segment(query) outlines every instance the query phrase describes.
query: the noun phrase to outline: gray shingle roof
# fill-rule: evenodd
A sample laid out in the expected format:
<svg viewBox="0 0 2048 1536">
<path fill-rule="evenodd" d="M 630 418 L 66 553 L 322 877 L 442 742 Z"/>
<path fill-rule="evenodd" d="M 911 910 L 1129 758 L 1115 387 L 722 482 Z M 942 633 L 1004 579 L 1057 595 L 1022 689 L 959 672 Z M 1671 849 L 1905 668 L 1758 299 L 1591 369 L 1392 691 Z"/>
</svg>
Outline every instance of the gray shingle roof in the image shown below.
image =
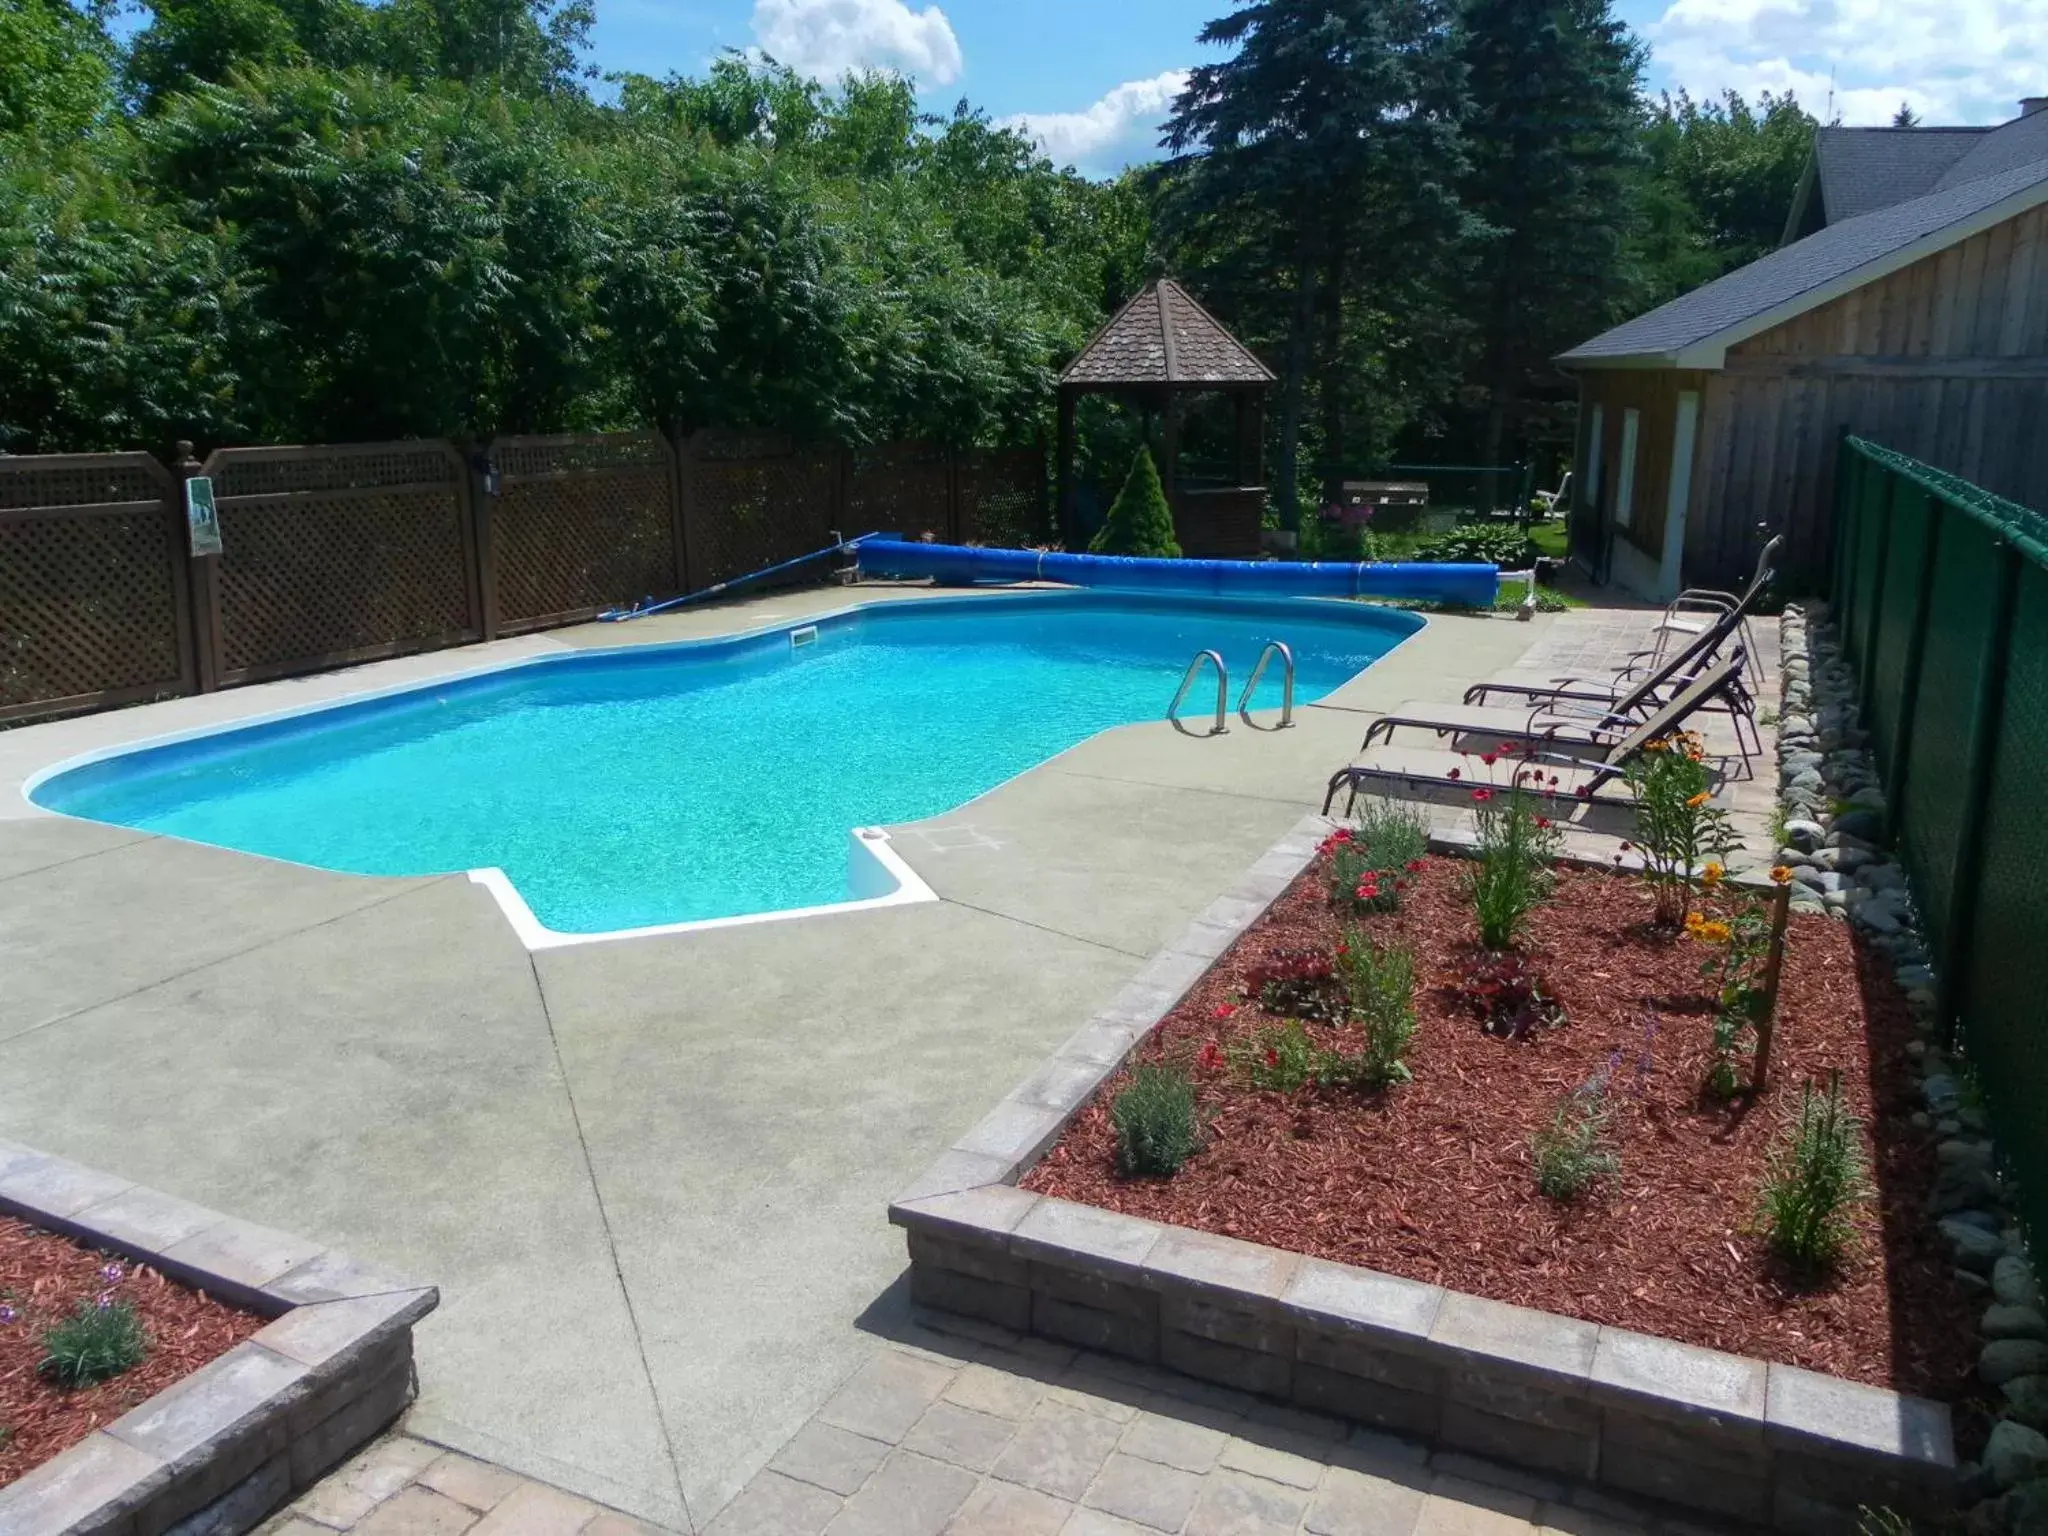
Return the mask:
<svg viewBox="0 0 2048 1536">
<path fill-rule="evenodd" d="M 1970 180 L 2007 171 L 2048 158 L 2048 110 L 2038 110 L 1989 130 L 1973 143 L 1969 151 L 1942 176 L 1935 189 L 1944 190 Z"/>
<path fill-rule="evenodd" d="M 1840 222 L 1784 247 L 1560 355 L 1561 363 L 1591 363 L 1624 359 L 1658 360 L 1709 340 L 1931 236 L 1960 225 L 2013 196 L 2041 186 L 2048 193 L 2048 159 L 2041 159 Z"/>
<path fill-rule="evenodd" d="M 1922 196 L 1936 189 L 1942 178 L 1992 131 L 1981 127 L 1903 129 L 1822 127 L 1815 134 L 1814 153 L 1827 224 L 1833 224 Z"/>
<path fill-rule="evenodd" d="M 1172 279 L 1162 279 L 1142 290 L 1096 334 L 1060 375 L 1061 384 L 1094 385 L 1231 385 L 1271 383 L 1274 375 Z"/>
</svg>

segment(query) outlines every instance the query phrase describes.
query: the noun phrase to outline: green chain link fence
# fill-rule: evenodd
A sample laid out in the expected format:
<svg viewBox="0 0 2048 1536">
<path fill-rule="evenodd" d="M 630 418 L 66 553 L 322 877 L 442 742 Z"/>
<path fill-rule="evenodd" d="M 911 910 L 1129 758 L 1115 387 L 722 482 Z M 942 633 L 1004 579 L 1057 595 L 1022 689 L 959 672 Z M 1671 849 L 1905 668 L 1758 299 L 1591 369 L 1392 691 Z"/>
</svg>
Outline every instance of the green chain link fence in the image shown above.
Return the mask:
<svg viewBox="0 0 2048 1536">
<path fill-rule="evenodd" d="M 1877 444 L 1845 436 L 1836 487 L 1832 596 L 1838 632 L 1858 680 L 1864 720 L 1886 789 L 1888 828 L 1919 897 L 1940 982 L 1942 1011 L 1973 1063 L 1995 1134 L 2019 1174 L 2028 1225 L 2036 1235 L 2048 1231 L 2048 870 L 2048 518 Z"/>
</svg>

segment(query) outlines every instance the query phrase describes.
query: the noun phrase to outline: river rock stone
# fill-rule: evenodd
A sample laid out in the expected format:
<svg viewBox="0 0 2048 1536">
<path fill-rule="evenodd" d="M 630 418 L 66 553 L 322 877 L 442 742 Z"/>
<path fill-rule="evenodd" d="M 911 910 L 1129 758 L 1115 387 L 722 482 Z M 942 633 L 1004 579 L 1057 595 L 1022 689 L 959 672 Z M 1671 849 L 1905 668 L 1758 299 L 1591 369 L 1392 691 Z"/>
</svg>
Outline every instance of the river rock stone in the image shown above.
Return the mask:
<svg viewBox="0 0 2048 1536">
<path fill-rule="evenodd" d="M 1835 820 L 1834 830 L 1846 837 L 1854 837 L 1874 841 L 1883 835 L 1883 818 L 1870 809 L 1860 807 L 1845 812 Z"/>
<path fill-rule="evenodd" d="M 1980 1323 L 1980 1331 L 1987 1340 L 2019 1338 L 2048 1339 L 2048 1318 L 2034 1308 L 1999 1303 L 1987 1308 Z"/>
<path fill-rule="evenodd" d="M 2004 1384 L 2003 1390 L 2006 1412 L 2013 1418 L 2034 1428 L 2048 1430 L 2048 1375 L 2029 1375 L 2012 1379 Z"/>
<path fill-rule="evenodd" d="M 2021 1377 L 2048 1375 L 2048 1342 L 2022 1339 L 1995 1340 L 1985 1346 L 1980 1356 L 1979 1375 L 1989 1386 L 2002 1386 Z"/>
<path fill-rule="evenodd" d="M 1937 1216 L 1995 1204 L 1999 1195 L 1997 1183 L 1987 1167 L 1971 1165 L 1949 1165 L 1941 1167 L 1928 1200 L 1928 1208 Z M 1982 1267 L 1989 1271 L 1992 1262 L 1988 1259 Z"/>
<path fill-rule="evenodd" d="M 1991 1278 L 1994 1293 L 2000 1302 L 2007 1305 L 2040 1308 L 2043 1303 L 2042 1291 L 2030 1265 L 2025 1258 L 2015 1254 L 2002 1259 L 1994 1266 Z"/>
<path fill-rule="evenodd" d="M 2007 1252 L 2005 1242 L 1995 1231 L 1988 1231 L 1978 1224 L 1947 1216 L 1938 1223 L 1939 1230 L 1950 1245 L 1960 1266 L 1966 1269 L 1988 1274 L 1998 1259 Z"/>
<path fill-rule="evenodd" d="M 1951 1114 L 1959 1105 L 1959 1090 L 1954 1079 L 1944 1074 L 1935 1074 L 1926 1078 L 1922 1085 L 1922 1095 L 1930 1111 L 1939 1116 Z"/>
<path fill-rule="evenodd" d="M 1983 1466 L 1996 1487 L 2003 1490 L 2048 1474 L 2048 1436 L 2008 1418 L 1993 1427 L 1982 1458 Z"/>
</svg>

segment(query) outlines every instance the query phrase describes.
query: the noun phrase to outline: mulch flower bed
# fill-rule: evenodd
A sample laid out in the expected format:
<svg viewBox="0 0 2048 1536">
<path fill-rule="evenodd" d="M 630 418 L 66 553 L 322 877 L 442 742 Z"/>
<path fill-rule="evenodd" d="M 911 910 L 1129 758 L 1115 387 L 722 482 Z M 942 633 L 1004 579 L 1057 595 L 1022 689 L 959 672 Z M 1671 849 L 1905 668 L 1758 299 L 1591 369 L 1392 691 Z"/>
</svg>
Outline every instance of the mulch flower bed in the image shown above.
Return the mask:
<svg viewBox="0 0 2048 1536">
<path fill-rule="evenodd" d="M 1817 915 L 1791 917 L 1769 1088 L 1752 1102 L 1705 1095 L 1713 1006 L 1699 943 L 1652 922 L 1652 894 L 1638 879 L 1599 870 L 1563 868 L 1520 945 L 1569 1019 L 1519 1040 L 1488 1035 L 1449 985 L 1479 952 L 1460 860 L 1428 857 L 1397 910 L 1356 921 L 1366 935 L 1413 949 L 1418 1030 L 1408 1057 L 1414 1081 L 1374 1093 L 1310 1086 L 1288 1094 L 1253 1089 L 1227 1066 L 1231 1048 L 1277 1018 L 1245 995 L 1245 972 L 1280 951 L 1334 950 L 1348 922 L 1330 908 L 1318 869 L 1303 875 L 1141 1045 L 1133 1060 L 1189 1063 L 1204 1114 L 1205 1147 L 1170 1179 L 1120 1176 L 1108 1106 L 1129 1073 L 1111 1079 L 1022 1185 L 1046 1194 L 1400 1275 L 1491 1298 L 1950 1401 L 1966 1394 L 1973 1360 L 1972 1313 L 1923 1205 L 1936 1173 L 1932 1133 L 1913 1128 L 1908 1011 L 1885 964 L 1859 953 L 1847 925 Z M 1769 1150 L 1807 1079 L 1821 1086 L 1835 1070 L 1864 1131 L 1876 1195 L 1856 1212 L 1853 1250 L 1829 1279 L 1803 1285 L 1777 1265 L 1756 1231 L 1758 1191 Z M 1619 1173 L 1567 1204 L 1535 1187 L 1530 1137 L 1552 1121 L 1560 1097 L 1605 1070 Z M 1346 1027 L 1309 1024 L 1310 1033 L 1333 1043 Z M 1725 892 L 1704 899 L 1710 915 L 1729 910 Z"/>
<path fill-rule="evenodd" d="M 12 1217 L 0 1217 L 0 1485 L 8 1484 L 223 1353 L 264 1326 L 266 1320 L 171 1281 L 151 1269 L 36 1229 Z M 95 1303 L 102 1297 L 127 1301 L 141 1321 L 149 1343 L 143 1361 L 119 1375 L 91 1386 L 65 1388 L 48 1379 L 42 1372 L 44 1329 L 69 1316 L 81 1301 Z"/>
</svg>

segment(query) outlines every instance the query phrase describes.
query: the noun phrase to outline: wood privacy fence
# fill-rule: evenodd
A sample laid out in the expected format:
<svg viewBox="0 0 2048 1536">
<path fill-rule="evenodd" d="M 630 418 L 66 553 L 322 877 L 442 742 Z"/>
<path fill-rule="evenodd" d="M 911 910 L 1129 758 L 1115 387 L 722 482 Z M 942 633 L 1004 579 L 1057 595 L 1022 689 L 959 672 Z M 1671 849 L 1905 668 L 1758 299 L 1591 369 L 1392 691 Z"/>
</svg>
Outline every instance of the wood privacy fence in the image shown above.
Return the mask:
<svg viewBox="0 0 2048 1536">
<path fill-rule="evenodd" d="M 2042 1011 L 2038 978 L 2043 913 L 2048 911 L 2048 815 L 2043 814 L 2043 773 L 2048 764 L 2048 519 L 1896 452 L 1848 436 L 1838 468 L 1832 595 L 1835 621 L 1858 680 L 1863 713 L 1884 783 L 1889 831 L 1910 874 L 1935 956 L 1943 1011 L 1968 1045 L 2000 1144 L 2018 1167 L 2033 1229 L 2048 1230 L 2048 1018 Z"/>
<path fill-rule="evenodd" d="M 612 606 L 704 589 L 826 547 L 838 533 L 885 531 L 1015 547 L 1046 537 L 1045 458 L 1038 448 L 976 451 L 908 444 L 857 450 L 800 444 L 781 434 L 704 431 L 673 440 L 655 432 L 501 438 L 468 454 L 442 439 L 341 446 L 228 448 L 170 470 L 145 453 L 0 457 L 0 721 L 18 721 L 200 691 L 583 621 Z M 224 551 L 217 557 L 188 554 L 182 478 L 212 477 Z"/>
</svg>

